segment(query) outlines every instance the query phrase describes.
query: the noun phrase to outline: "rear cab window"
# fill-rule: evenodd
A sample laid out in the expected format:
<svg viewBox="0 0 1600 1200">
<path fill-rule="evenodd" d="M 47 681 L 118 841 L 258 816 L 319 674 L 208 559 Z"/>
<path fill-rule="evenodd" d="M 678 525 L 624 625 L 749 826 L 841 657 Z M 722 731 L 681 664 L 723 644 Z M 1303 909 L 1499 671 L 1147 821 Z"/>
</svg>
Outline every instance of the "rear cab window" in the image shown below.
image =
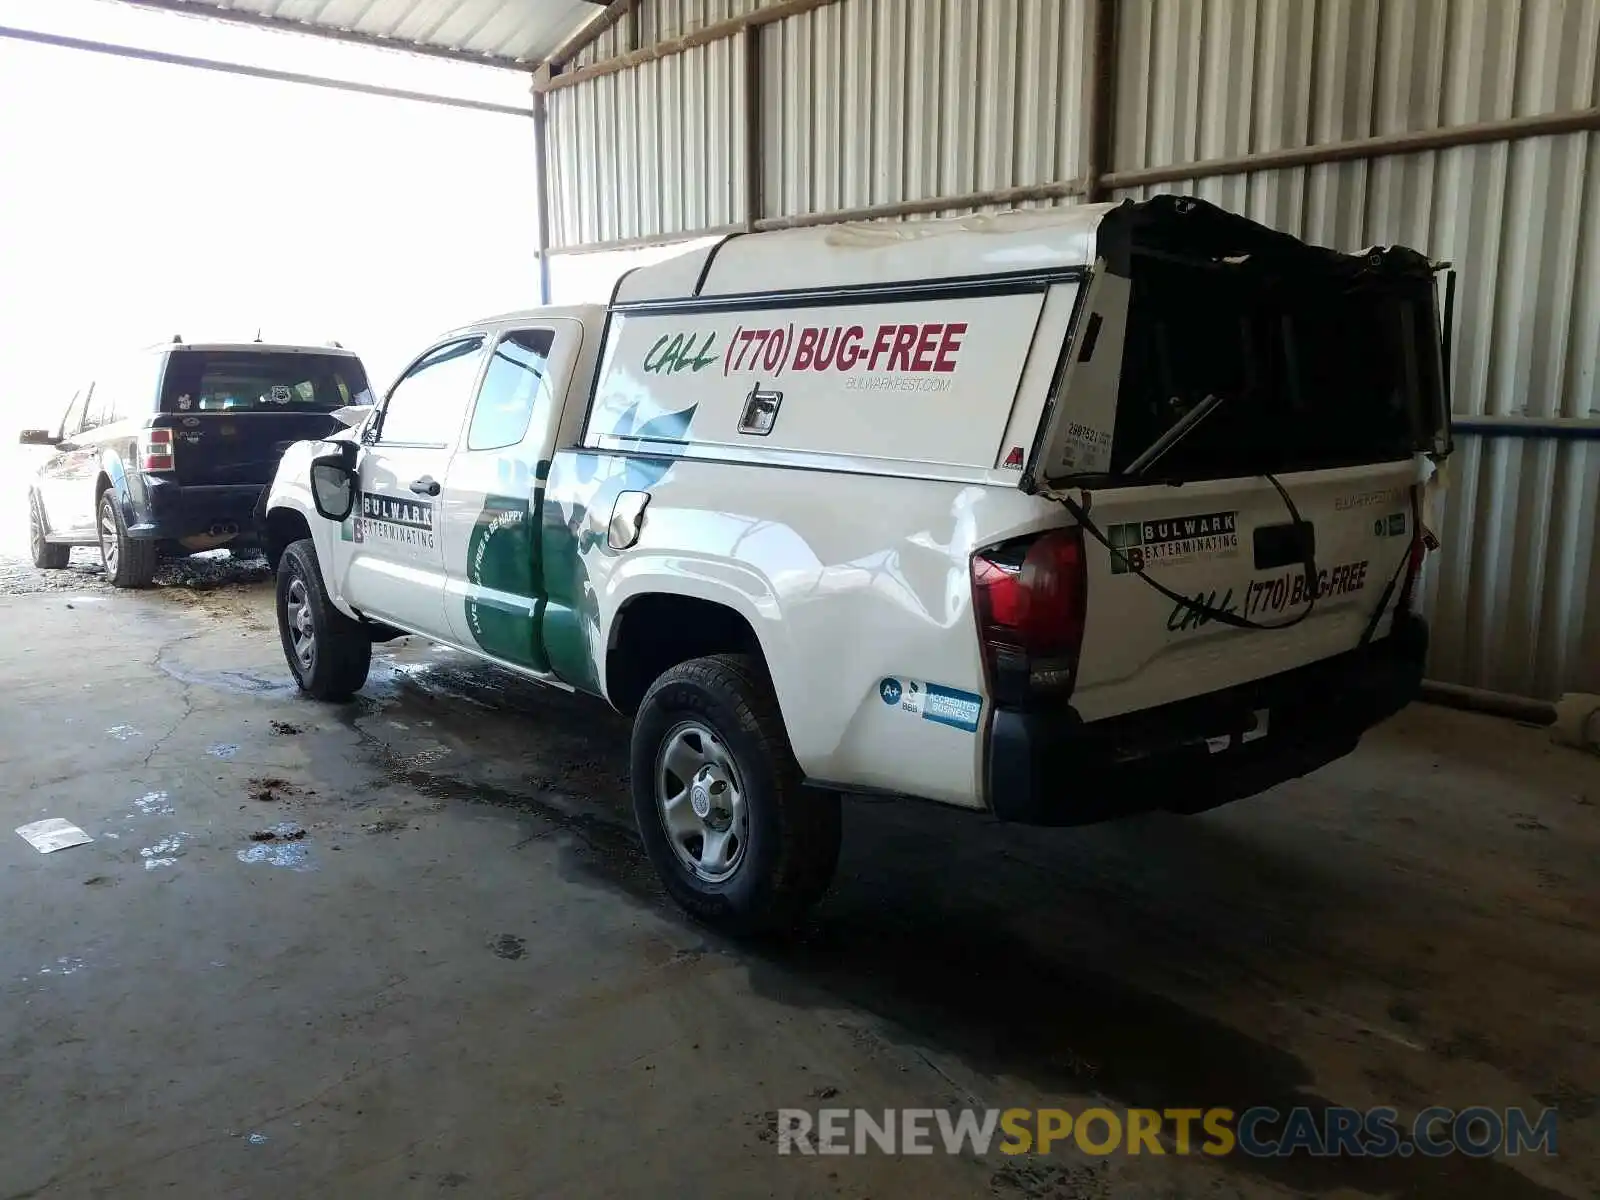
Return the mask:
<svg viewBox="0 0 1600 1200">
<path fill-rule="evenodd" d="M 229 350 L 178 350 L 170 355 L 162 389 L 161 406 L 162 413 L 331 412 L 346 406 L 372 403 L 368 382 L 359 359 L 349 355 Z"/>
<path fill-rule="evenodd" d="M 495 450 L 517 445 L 523 441 L 530 426 L 544 427 L 553 398 L 546 382 L 549 357 L 554 340 L 554 330 L 540 328 L 515 331 L 502 335 L 497 343 L 480 388 L 468 435 L 467 450 L 472 451 Z M 540 413 L 540 421 L 532 421 L 537 409 Z"/>
</svg>

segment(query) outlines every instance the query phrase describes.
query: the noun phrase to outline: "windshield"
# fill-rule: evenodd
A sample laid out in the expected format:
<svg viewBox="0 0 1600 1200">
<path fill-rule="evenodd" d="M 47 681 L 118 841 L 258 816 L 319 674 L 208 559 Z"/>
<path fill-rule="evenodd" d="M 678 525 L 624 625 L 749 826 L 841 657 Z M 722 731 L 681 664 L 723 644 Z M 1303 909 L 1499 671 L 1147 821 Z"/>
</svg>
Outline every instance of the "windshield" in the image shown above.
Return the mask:
<svg viewBox="0 0 1600 1200">
<path fill-rule="evenodd" d="M 162 412 L 331 412 L 345 406 L 373 403 L 361 362 L 353 356 L 309 353 L 192 350 L 172 352 L 168 362 L 162 394 Z"/>
</svg>

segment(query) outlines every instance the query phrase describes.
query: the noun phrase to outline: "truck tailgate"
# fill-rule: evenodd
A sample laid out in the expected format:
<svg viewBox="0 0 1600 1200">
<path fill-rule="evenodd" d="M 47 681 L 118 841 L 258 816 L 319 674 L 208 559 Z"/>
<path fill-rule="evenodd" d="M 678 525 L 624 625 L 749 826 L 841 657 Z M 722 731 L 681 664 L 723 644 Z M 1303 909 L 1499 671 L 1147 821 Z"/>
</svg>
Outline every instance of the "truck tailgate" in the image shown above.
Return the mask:
<svg viewBox="0 0 1600 1200">
<path fill-rule="evenodd" d="M 1190 697 L 1300 667 L 1357 647 L 1381 604 L 1391 611 L 1413 534 L 1411 489 L 1418 469 L 1409 461 L 1286 475 L 1279 478 L 1311 534 L 1317 584 L 1314 604 L 1307 592 L 1303 532 L 1294 529 L 1287 505 L 1269 480 L 1258 478 L 1102 489 L 1089 495 L 1089 515 L 1112 549 L 1086 537 L 1088 589 L 1085 635 L 1072 704 L 1089 721 Z M 1261 627 L 1242 630 L 1204 610 L 1218 609 Z M 1387 614 L 1372 632 L 1378 638 L 1388 631 Z M 1182 599 L 1166 596 L 1151 580 Z"/>
</svg>

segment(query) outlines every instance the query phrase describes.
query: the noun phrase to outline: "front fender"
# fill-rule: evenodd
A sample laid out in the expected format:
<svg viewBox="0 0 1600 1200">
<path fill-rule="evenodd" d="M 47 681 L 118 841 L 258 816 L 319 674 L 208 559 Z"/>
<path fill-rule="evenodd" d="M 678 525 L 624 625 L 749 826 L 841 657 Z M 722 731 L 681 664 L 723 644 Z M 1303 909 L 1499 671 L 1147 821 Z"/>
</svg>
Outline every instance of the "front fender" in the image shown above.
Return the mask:
<svg viewBox="0 0 1600 1200">
<path fill-rule="evenodd" d="M 340 525 L 321 516 L 316 510 L 309 483 L 309 464 L 324 443 L 306 441 L 292 444 L 282 458 L 272 483 L 264 494 L 261 509 L 268 529 L 275 512 L 292 512 L 298 514 L 309 528 L 327 592 L 334 605 L 347 615 L 357 617 L 342 595 L 344 547 L 351 522 Z"/>
</svg>

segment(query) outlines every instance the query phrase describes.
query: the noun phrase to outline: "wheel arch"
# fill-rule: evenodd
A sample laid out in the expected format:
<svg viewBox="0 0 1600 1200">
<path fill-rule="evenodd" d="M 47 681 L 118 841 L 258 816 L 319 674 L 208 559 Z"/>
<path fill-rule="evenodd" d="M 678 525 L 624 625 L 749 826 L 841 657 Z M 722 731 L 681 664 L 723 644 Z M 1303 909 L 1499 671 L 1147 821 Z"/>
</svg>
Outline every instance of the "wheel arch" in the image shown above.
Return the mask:
<svg viewBox="0 0 1600 1200">
<path fill-rule="evenodd" d="M 267 557 L 272 570 L 276 570 L 284 552 L 292 542 L 305 538 L 315 538 L 308 517 L 299 508 L 286 504 L 278 504 L 268 509 L 265 520 L 264 539 Z"/>
<path fill-rule="evenodd" d="M 98 512 L 102 497 L 108 491 L 114 491 L 124 523 L 130 525 L 139 523 L 132 509 L 132 500 L 125 466 L 116 454 L 108 452 L 102 456 L 99 472 L 96 481 L 94 495 L 97 527 L 98 523 Z"/>
<path fill-rule="evenodd" d="M 279 489 L 276 484 L 260 520 L 268 557 L 275 572 L 285 549 L 296 540 L 307 538 L 312 541 L 324 586 L 334 607 L 351 619 L 361 619 L 344 598 L 340 584 L 342 568 L 338 556 L 339 527 L 316 513 L 310 502 L 309 489 L 297 487 Z"/>
<path fill-rule="evenodd" d="M 690 659 L 720 653 L 746 653 L 759 661 L 773 679 L 782 704 L 783 641 L 775 620 L 776 599 L 760 580 L 740 580 L 748 586 L 735 587 L 716 580 L 678 575 L 668 578 L 640 573 L 615 582 L 621 586 L 611 593 L 615 604 L 606 628 L 602 680 L 607 700 L 620 712 L 632 716 L 651 683 L 669 668 Z"/>
<path fill-rule="evenodd" d="M 127 470 L 119 455 L 109 452 L 102 455 L 99 475 L 96 486 L 96 498 L 108 488 L 114 487 L 121 501 L 126 504 L 129 494 Z"/>
</svg>

